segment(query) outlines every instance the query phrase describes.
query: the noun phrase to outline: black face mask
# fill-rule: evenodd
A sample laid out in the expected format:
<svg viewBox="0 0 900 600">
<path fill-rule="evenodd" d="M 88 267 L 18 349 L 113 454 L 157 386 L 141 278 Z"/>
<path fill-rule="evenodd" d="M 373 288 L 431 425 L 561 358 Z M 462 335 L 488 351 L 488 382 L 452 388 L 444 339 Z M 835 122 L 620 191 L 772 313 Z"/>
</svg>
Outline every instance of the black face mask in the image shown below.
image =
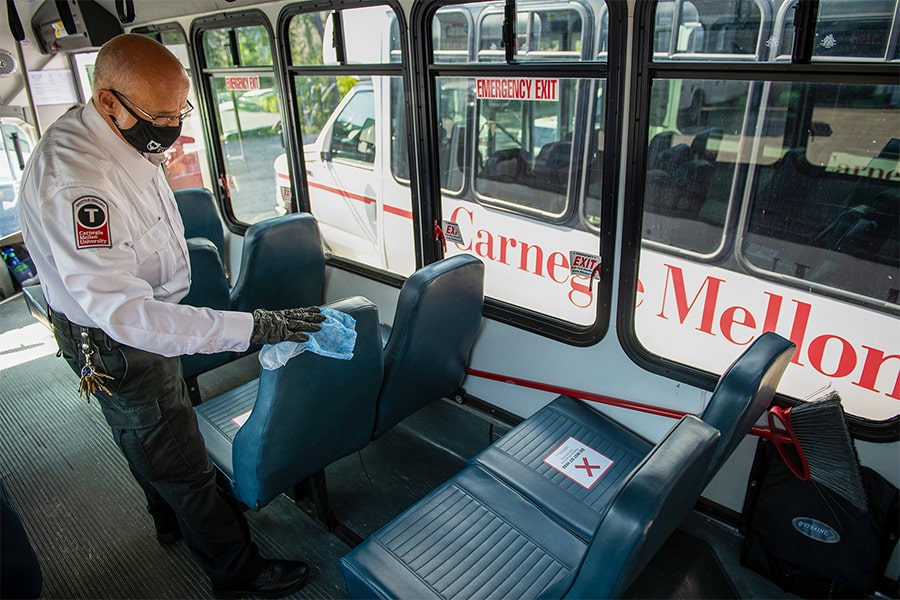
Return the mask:
<svg viewBox="0 0 900 600">
<path fill-rule="evenodd" d="M 138 121 L 131 127 L 125 130 L 119 126 L 115 118 L 111 117 L 112 121 L 128 143 L 139 151 L 156 154 L 164 152 L 174 143 L 181 133 L 182 125 L 179 121 L 178 126 L 154 127 L 152 123 L 140 117 L 136 114 L 123 103 L 122 106 Z"/>
</svg>

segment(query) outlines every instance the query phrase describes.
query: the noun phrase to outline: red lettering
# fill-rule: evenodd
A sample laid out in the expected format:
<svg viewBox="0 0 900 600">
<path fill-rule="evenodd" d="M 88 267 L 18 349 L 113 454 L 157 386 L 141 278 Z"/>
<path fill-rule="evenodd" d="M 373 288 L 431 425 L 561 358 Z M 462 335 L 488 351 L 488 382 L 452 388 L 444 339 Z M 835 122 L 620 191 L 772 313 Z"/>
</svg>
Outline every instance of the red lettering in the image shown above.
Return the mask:
<svg viewBox="0 0 900 600">
<path fill-rule="evenodd" d="M 704 280 L 690 304 L 687 301 L 684 278 L 682 269 L 665 263 L 667 270 L 667 275 L 661 310 L 657 315 L 662 318 L 669 319 L 665 314 L 665 305 L 671 281 L 675 298 L 679 321 L 683 324 L 705 287 L 706 293 L 702 308 L 701 323 L 697 330 L 711 335 L 715 335 L 712 331 L 713 317 L 720 286 L 725 280 L 709 276 Z"/>
<path fill-rule="evenodd" d="M 641 306 L 643 302 L 643 295 L 645 291 L 642 281 L 639 279 L 637 282 L 637 286 L 636 295 L 637 301 L 635 306 L 636 308 Z"/>
<path fill-rule="evenodd" d="M 750 328 L 756 328 L 756 322 L 752 315 L 749 311 L 742 307 L 734 306 L 725 310 L 720 318 L 720 326 L 723 336 L 731 342 L 737 345 L 741 346 L 749 344 L 756 337 L 751 334 L 745 341 L 740 341 L 736 340 L 733 334 L 733 326 L 738 325 Z M 741 317 L 737 317 L 740 313 Z"/>
<path fill-rule="evenodd" d="M 569 277 L 569 272 L 570 266 L 567 258 L 562 252 L 553 252 L 548 256 L 547 263 L 547 273 L 550 278 L 557 283 L 564 284 Z M 557 278 L 556 273 L 557 269 L 561 269 L 564 274 L 562 278 Z"/>
<path fill-rule="evenodd" d="M 522 241 L 521 246 L 520 264 L 518 268 L 525 271 L 529 271 L 539 276 L 543 276 L 543 249 L 538 245 L 533 245 Z M 532 271 L 528 266 L 528 256 L 531 249 L 535 249 L 534 258 L 534 268 Z"/>
<path fill-rule="evenodd" d="M 486 238 L 486 241 L 480 241 L 475 244 L 475 254 L 483 258 L 487 258 L 491 260 L 495 260 L 493 244 L 493 237 L 490 232 L 481 229 L 477 231 L 476 237 L 480 240 Z"/>
<path fill-rule="evenodd" d="M 507 261 L 507 246 L 515 248 L 517 244 L 517 240 L 514 238 L 508 238 L 504 236 L 499 236 L 500 240 L 500 251 L 499 262 L 505 264 L 509 264 Z"/>
<path fill-rule="evenodd" d="M 810 317 L 811 305 L 807 303 L 794 300 L 794 302 L 797 306 L 791 331 L 789 338 L 796 346 L 796 350 L 791 362 L 800 366 L 802 366 L 800 359 L 807 327 Z"/>
<path fill-rule="evenodd" d="M 856 385 L 874 392 L 879 392 L 876 386 L 878 376 L 881 368 L 887 360 L 896 359 L 900 359 L 900 355 L 894 354 L 885 356 L 885 352 L 863 344 L 862 347 L 867 351 L 865 357 L 861 374 L 858 381 L 852 382 Z M 894 385 L 892 391 L 886 395 L 896 400 L 900 400 L 900 369 L 894 379 Z"/>
<path fill-rule="evenodd" d="M 568 300 L 575 306 L 581 308 L 588 308 L 593 302 L 593 288 L 592 279 L 578 276 L 573 276 L 570 282 L 570 291 L 568 294 Z M 574 295 L 578 293 L 583 294 L 586 298 L 584 302 L 579 302 Z"/>
<path fill-rule="evenodd" d="M 857 360 L 856 353 L 851 344 L 846 340 L 836 335 L 826 334 L 817 337 L 812 340 L 809 346 L 808 354 L 811 366 L 824 375 L 832 377 L 846 377 L 852 373 L 855 368 Z M 823 362 L 826 346 L 830 340 L 837 340 L 841 346 L 838 363 L 833 372 L 827 372 L 824 367 Z"/>
</svg>

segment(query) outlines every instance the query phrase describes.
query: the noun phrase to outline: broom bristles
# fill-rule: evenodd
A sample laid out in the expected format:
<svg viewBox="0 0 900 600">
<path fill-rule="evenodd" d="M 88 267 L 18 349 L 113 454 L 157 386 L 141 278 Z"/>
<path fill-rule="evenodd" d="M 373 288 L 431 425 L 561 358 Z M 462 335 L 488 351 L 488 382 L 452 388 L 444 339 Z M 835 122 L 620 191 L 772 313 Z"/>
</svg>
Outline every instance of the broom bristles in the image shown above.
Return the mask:
<svg viewBox="0 0 900 600">
<path fill-rule="evenodd" d="M 820 399 L 804 403 L 790 409 L 790 422 L 800 446 L 807 460 L 811 479 L 827 487 L 847 500 L 864 513 L 868 512 L 868 502 L 862 481 L 857 453 L 849 433 L 839 394 L 835 391 L 831 391 Z"/>
</svg>

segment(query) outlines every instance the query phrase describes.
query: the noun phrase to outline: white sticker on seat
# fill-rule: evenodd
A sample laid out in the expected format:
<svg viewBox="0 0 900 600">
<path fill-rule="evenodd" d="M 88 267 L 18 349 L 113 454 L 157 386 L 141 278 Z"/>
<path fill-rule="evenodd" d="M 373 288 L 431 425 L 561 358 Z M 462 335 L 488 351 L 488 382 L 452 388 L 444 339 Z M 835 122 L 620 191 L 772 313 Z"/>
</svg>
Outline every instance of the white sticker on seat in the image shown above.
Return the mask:
<svg viewBox="0 0 900 600">
<path fill-rule="evenodd" d="M 250 410 L 237 416 L 232 418 L 231 420 L 238 428 L 242 427 L 252 413 L 252 410 Z"/>
<path fill-rule="evenodd" d="M 614 461 L 588 446 L 573 437 L 569 437 L 542 461 L 547 464 L 586 489 L 592 488 L 613 465 Z"/>
</svg>

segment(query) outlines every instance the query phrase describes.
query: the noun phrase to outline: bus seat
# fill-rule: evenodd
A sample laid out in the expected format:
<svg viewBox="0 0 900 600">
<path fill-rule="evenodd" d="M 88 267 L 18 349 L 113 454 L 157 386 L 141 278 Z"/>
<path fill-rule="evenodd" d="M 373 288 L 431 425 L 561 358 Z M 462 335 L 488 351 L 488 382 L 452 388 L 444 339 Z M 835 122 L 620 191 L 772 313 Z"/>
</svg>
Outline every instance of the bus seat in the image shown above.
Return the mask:
<svg viewBox="0 0 900 600">
<path fill-rule="evenodd" d="M 481 323 L 483 299 L 484 263 L 474 255 L 461 254 L 434 262 L 416 271 L 402 285 L 389 338 L 384 349 L 384 380 L 379 395 L 374 437 L 379 436 L 401 420 L 432 401 L 456 393 L 464 378 L 470 352 Z"/>
<path fill-rule="evenodd" d="M 173 192 L 185 230 L 185 238 L 192 238 L 197 237 L 209 239 L 216 247 L 223 265 L 227 265 L 224 230 L 216 205 L 216 201 L 211 191 L 205 188 L 184 188 Z"/>
<path fill-rule="evenodd" d="M 532 172 L 532 178 L 536 186 L 543 189 L 550 189 L 558 191 L 565 191 L 568 181 L 571 158 L 571 142 L 559 141 L 561 142 L 550 142 L 542 147 L 536 158 Z"/>
<path fill-rule="evenodd" d="M 187 244 L 191 270 L 191 286 L 189 292 L 179 303 L 197 307 L 206 307 L 218 310 L 230 310 L 230 299 L 228 283 L 218 249 L 213 242 L 205 238 L 188 238 Z M 232 355 L 229 351 L 212 354 L 204 354 L 182 355 L 181 360 L 183 376 L 188 386 L 192 401 L 195 405 L 200 402 L 199 389 L 197 383 L 197 376 L 230 361 Z"/>
<path fill-rule="evenodd" d="M 259 510 L 276 497 L 336 460 L 363 448 L 371 439 L 376 399 L 382 376 L 382 350 L 378 328 L 377 307 L 365 297 L 353 297 L 328 304 L 330 308 L 350 314 L 355 319 L 357 336 L 352 360 L 339 360 L 304 351 L 276 370 L 261 370 L 260 377 L 203 403 L 196 408 L 198 423 L 212 461 L 225 476 L 235 497 L 251 509 Z"/>
<path fill-rule="evenodd" d="M 589 540 L 619 483 L 650 450 L 653 444 L 583 403 L 568 396 L 560 396 L 471 460 L 521 492 L 530 496 L 550 514 L 585 539 Z M 766 333 L 759 337 L 723 374 L 702 416 L 722 431 L 721 446 L 716 452 L 715 468 L 707 474 L 707 482 L 746 434 L 771 401 L 776 386 L 792 354 L 793 344 L 774 333 Z M 613 461 L 607 473 L 587 489 L 543 461 L 570 437 Z"/>
<path fill-rule="evenodd" d="M 507 182 L 521 182 L 530 170 L 531 156 L 527 151 L 516 148 L 495 151 L 488 159 L 480 176 L 496 181 Z"/>
<path fill-rule="evenodd" d="M 30 313 L 36 320 L 47 327 L 52 329 L 49 318 L 48 304 L 39 283 L 30 285 L 22 286 L 23 297 Z"/>
<path fill-rule="evenodd" d="M 795 352 L 795 343 L 773 332 L 766 332 L 757 338 L 729 367 L 721 377 L 704 411 L 700 414 L 700 418 L 720 431 L 721 438 L 716 448 L 707 478 L 708 483 L 761 416 L 765 413 L 771 402 L 778 384 Z"/>
<path fill-rule="evenodd" d="M 309 213 L 295 213 L 258 222 L 248 227 L 244 238 L 240 272 L 231 293 L 231 308 L 236 311 L 251 312 L 255 309 L 275 310 L 318 305 L 323 301 L 325 260 L 318 224 L 315 218 Z"/>
<path fill-rule="evenodd" d="M 607 598 L 619 596 L 691 510 L 702 490 L 705 474 L 718 432 L 692 415 L 683 417 L 641 462 L 635 466 L 617 488 L 608 509 L 587 542 L 548 515 L 541 505 L 515 491 L 473 463 L 410 508 L 342 558 L 340 564 L 350 598 Z"/>
</svg>

